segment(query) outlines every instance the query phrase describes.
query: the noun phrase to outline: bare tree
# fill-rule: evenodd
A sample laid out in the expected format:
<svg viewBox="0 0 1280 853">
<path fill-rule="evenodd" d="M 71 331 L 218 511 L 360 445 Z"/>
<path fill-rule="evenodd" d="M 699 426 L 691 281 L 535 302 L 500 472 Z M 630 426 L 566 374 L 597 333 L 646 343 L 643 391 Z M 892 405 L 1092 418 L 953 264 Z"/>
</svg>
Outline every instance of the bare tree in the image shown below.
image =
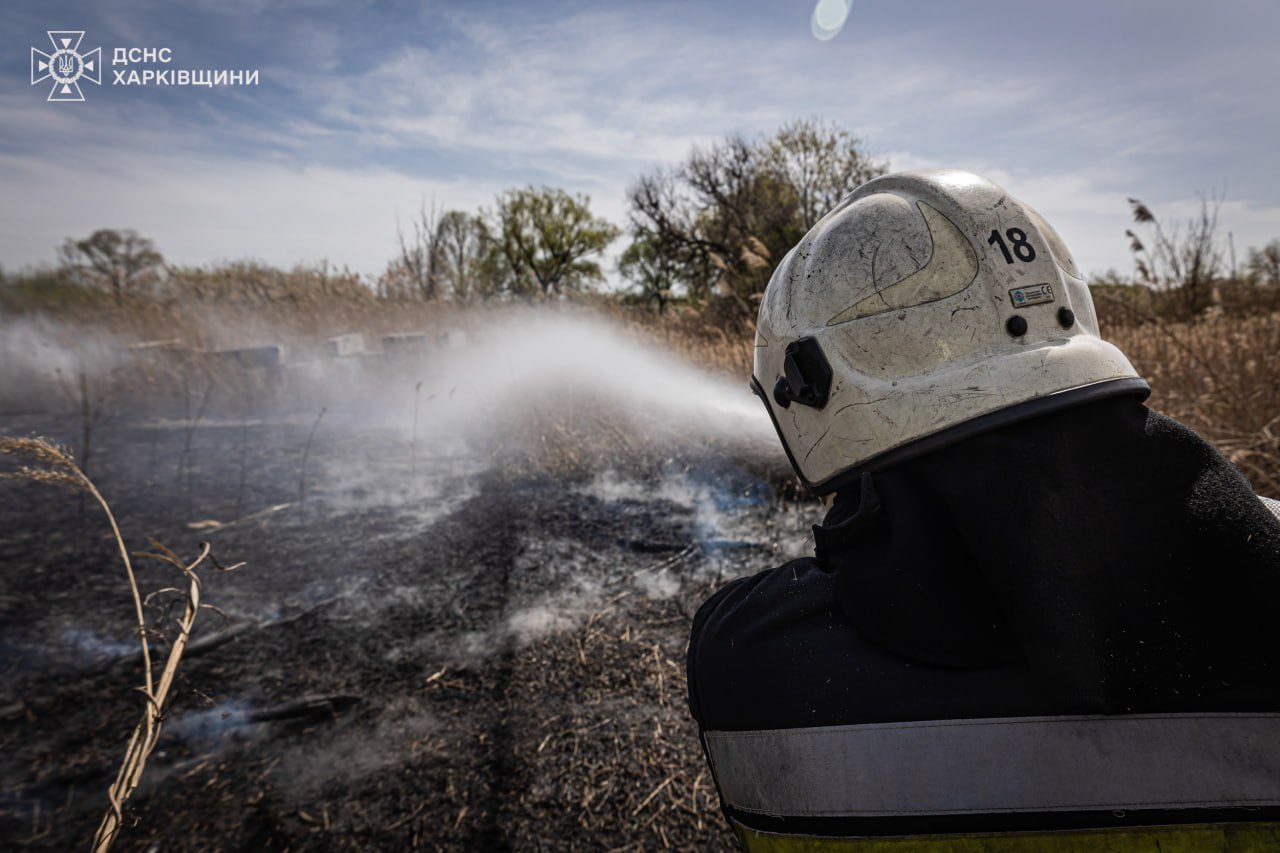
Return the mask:
<svg viewBox="0 0 1280 853">
<path fill-rule="evenodd" d="M 834 125 L 817 118 L 795 121 L 782 127 L 774 137 L 763 145 L 763 165 L 782 177 L 797 197 L 801 228 L 805 233 L 824 215 L 833 208 L 854 188 L 886 171 L 887 163 L 871 159 L 862 149 L 862 139 Z"/>
<path fill-rule="evenodd" d="M 1260 249 L 1254 248 L 1249 249 L 1246 265 L 1246 269 L 1251 280 L 1258 284 L 1273 286 L 1280 286 L 1280 239 L 1273 239 Z"/>
<path fill-rule="evenodd" d="M 438 248 L 440 216 L 433 201 L 429 210 L 424 200 L 416 219 L 412 220 L 412 235 L 407 240 L 403 228 L 397 227 L 397 234 L 401 253 L 393 264 L 400 274 L 423 301 L 430 301 L 438 295 L 442 262 Z"/>
<path fill-rule="evenodd" d="M 654 172 L 640 177 L 630 190 L 631 218 L 630 231 L 634 241 L 646 243 L 670 262 L 691 298 L 698 300 L 705 299 L 715 288 L 722 278 L 725 270 L 724 257 L 733 255 L 730 248 L 722 242 L 722 236 L 710 233 L 702 216 L 703 210 L 711 207 L 711 202 L 697 198 L 692 194 L 679 169 L 659 169 Z"/>
<path fill-rule="evenodd" d="M 83 240 L 67 239 L 57 252 L 64 266 L 78 276 L 104 282 L 109 286 L 118 304 L 122 303 L 125 292 L 133 286 L 147 273 L 161 267 L 164 261 L 151 240 L 132 230 L 99 229 Z"/>
<path fill-rule="evenodd" d="M 634 241 L 645 243 L 674 267 L 692 299 L 703 300 L 714 294 L 741 298 L 762 290 L 771 269 L 755 261 L 799 239 L 797 202 L 781 178 L 763 167 L 759 150 L 741 137 L 730 137 L 721 144 L 694 150 L 685 164 L 674 170 L 661 170 L 640 178 L 629 193 L 632 208 L 631 231 Z"/>
<path fill-rule="evenodd" d="M 663 258 L 692 300 L 703 300 L 714 294 L 733 297 L 744 316 L 750 313 L 750 300 L 764 289 L 775 265 L 815 222 L 856 186 L 884 172 L 886 164 L 872 160 L 862 149 L 860 140 L 835 126 L 811 118 L 786 125 L 773 136 L 750 141 L 736 135 L 708 148 L 695 149 L 683 164 L 644 175 L 629 189 L 631 238 Z"/>
<path fill-rule="evenodd" d="M 1144 203 L 1135 198 L 1128 199 L 1135 223 L 1148 226 L 1151 242 L 1148 246 L 1132 229 L 1126 230 L 1139 279 L 1149 286 L 1159 289 L 1174 290 L 1181 294 L 1184 306 L 1191 313 L 1197 313 L 1208 306 L 1212 286 L 1222 271 L 1225 256 L 1217 232 L 1221 199 L 1201 197 L 1200 212 L 1183 224 L 1166 227 Z"/>
</svg>

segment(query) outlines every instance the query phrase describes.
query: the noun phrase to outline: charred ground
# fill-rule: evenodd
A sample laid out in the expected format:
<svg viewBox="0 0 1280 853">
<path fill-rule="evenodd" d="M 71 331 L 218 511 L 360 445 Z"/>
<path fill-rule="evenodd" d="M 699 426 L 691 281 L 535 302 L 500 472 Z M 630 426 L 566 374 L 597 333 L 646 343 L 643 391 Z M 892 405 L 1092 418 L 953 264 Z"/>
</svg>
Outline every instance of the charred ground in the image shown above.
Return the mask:
<svg viewBox="0 0 1280 853">
<path fill-rule="evenodd" d="M 729 841 L 686 707 L 683 660 L 690 619 L 699 602 L 725 579 L 766 568 L 803 544 L 805 517 L 730 458 L 702 458 L 694 469 L 674 458 L 643 479 L 625 479 L 609 472 L 569 479 L 513 473 L 470 446 L 409 450 L 401 433 L 327 422 L 307 450 L 308 421 L 163 423 L 121 420 L 99 426 L 89 468 L 136 550 L 151 535 L 183 554 L 207 538 L 222 561 L 247 561 L 237 573 L 205 575 L 205 600 L 228 611 L 229 624 L 211 612 L 201 618 L 158 749 L 130 806 L 118 850 L 359 849 L 728 849 Z M 132 648 L 127 588 L 96 508 L 65 491 L 26 482 L 0 487 L 0 619 L 4 640 L 0 733 L 4 785 L 0 834 L 17 845 L 51 851 L 88 846 L 139 706 L 140 662 Z M 5 417 L 2 432 L 74 440 L 74 417 Z M 140 580 L 145 590 L 172 585 L 171 570 L 147 567 Z"/>
</svg>

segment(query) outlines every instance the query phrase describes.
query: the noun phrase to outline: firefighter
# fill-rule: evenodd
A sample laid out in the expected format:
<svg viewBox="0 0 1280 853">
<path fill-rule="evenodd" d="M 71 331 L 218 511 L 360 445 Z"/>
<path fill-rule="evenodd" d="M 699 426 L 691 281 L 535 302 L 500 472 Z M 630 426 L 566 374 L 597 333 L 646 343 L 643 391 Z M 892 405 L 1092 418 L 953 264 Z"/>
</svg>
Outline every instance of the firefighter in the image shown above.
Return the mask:
<svg viewBox="0 0 1280 853">
<path fill-rule="evenodd" d="M 863 185 L 820 221 L 780 263 L 760 303 L 753 380 L 798 477 L 830 507 L 815 532 L 815 555 L 726 585 L 695 616 L 688 656 L 689 703 L 730 825 L 747 851 L 1280 850 L 1280 504 L 1258 498 L 1235 467 L 1193 431 L 1143 406 L 1149 388 L 1120 350 L 1101 339 L 1089 290 L 1064 243 L 1041 216 L 998 186 L 971 173 L 950 170 L 889 175 Z"/>
</svg>

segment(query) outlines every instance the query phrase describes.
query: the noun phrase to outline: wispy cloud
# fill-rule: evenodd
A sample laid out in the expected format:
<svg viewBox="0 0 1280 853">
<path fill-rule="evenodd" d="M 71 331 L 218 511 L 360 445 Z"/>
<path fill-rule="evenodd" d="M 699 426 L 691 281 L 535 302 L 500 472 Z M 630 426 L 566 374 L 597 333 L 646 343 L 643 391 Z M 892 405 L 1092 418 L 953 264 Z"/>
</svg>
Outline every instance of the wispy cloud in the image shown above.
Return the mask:
<svg viewBox="0 0 1280 853">
<path fill-rule="evenodd" d="M 213 162 L 203 166 L 173 155 L 158 157 L 137 155 L 105 174 L 90 163 L 53 164 L 0 155 L 0 174 L 13 197 L 35 201 L 18 209 L 7 208 L 0 220 L 6 246 L 42 248 L 48 257 L 65 236 L 86 234 L 98 227 L 132 227 L 154 238 L 171 262 L 196 265 L 227 260 L 256 259 L 287 267 L 297 263 L 312 264 L 324 260 L 368 273 L 378 272 L 395 253 L 397 217 L 411 218 L 425 199 L 449 207 L 470 208 L 479 197 L 490 198 L 503 187 L 474 181 L 410 180 L 398 172 L 375 168 L 353 170 L 314 166 L 291 168 L 269 163 Z"/>
<path fill-rule="evenodd" d="M 93 102 L 60 111 L 32 94 L 17 62 L 0 89 L 0 173 L 8 195 L 23 202 L 4 211 L 0 260 L 9 265 L 53 256 L 51 247 L 76 228 L 153 220 L 161 247 L 192 262 L 249 254 L 280 263 L 314 259 L 319 252 L 373 273 L 393 249 L 395 216 L 414 210 L 423 194 L 469 210 L 487 204 L 506 186 L 547 183 L 590 194 L 597 212 L 622 222 L 626 187 L 639 174 L 731 132 L 763 134 L 796 117 L 823 115 L 863 136 L 873 152 L 900 167 L 934 164 L 973 168 L 1004 181 L 1058 224 L 1087 270 L 1125 265 L 1126 194 L 1169 206 L 1194 201 L 1196 190 L 1226 188 L 1225 227 L 1266 240 L 1280 196 L 1270 145 L 1280 134 L 1280 118 L 1265 105 L 1279 82 L 1267 34 L 1280 23 L 1280 9 L 1254 0 L 1230 0 L 1210 10 L 1183 0 L 1152 6 L 1090 2 L 1042 8 L 993 0 L 975 9 L 929 0 L 908 11 L 894 4 L 857 3 L 841 36 L 823 44 L 811 39 L 806 5 L 766 3 L 428 3 L 352 4 L 316 0 L 161 3 L 149 0 L 128 5 L 73 4 L 69 14 L 108 38 L 154 45 L 175 38 L 189 60 L 263 69 L 260 88 L 228 91 L 97 91 Z M 47 15 L 42 6 L 21 4 L 0 29 L 19 56 Z M 69 220 L 50 198 L 48 186 L 78 194 L 77 216 Z"/>
</svg>

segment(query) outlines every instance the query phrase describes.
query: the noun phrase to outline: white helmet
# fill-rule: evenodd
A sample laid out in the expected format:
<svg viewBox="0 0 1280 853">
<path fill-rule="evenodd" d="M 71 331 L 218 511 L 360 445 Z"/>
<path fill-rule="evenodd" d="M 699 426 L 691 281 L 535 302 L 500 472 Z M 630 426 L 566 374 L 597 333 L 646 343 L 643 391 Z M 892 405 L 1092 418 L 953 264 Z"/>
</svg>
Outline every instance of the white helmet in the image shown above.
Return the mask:
<svg viewBox="0 0 1280 853">
<path fill-rule="evenodd" d="M 805 485 L 820 495 L 832 492 L 861 475 L 1005 423 L 1104 396 L 1150 392 L 1121 351 L 1100 339 L 1091 295 L 1060 237 L 1037 213 L 988 180 L 959 170 L 889 174 L 862 185 L 817 223 L 775 270 L 759 308 L 752 386 L 765 403 L 794 468 Z"/>
</svg>

